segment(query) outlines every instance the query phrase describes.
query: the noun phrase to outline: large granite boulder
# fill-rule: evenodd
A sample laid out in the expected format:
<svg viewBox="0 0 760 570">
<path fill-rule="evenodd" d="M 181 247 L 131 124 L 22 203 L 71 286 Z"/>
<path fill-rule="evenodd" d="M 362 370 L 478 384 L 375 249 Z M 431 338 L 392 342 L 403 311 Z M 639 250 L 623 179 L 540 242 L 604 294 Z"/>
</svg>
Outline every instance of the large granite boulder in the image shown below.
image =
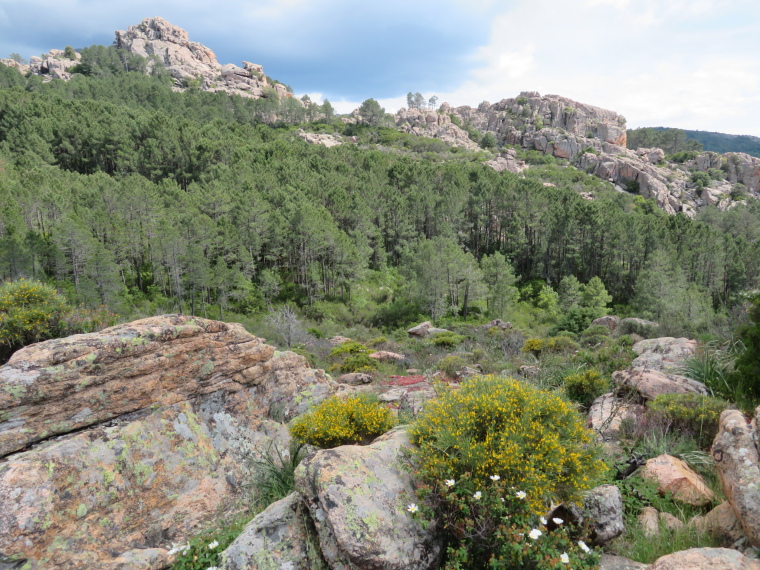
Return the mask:
<svg viewBox="0 0 760 570">
<path fill-rule="evenodd" d="M 365 447 L 352 445 L 319 451 L 300 465 L 296 472 L 296 488 L 306 499 L 312 518 L 316 525 L 323 555 L 333 570 L 421 570 L 437 568 L 442 546 L 431 523 L 427 529 L 407 511 L 407 506 L 415 501 L 414 486 L 405 452 L 411 446 L 408 433 L 402 428 L 397 428 Z"/>
<path fill-rule="evenodd" d="M 748 558 L 738 551 L 725 548 L 695 548 L 681 551 L 661 557 L 650 566 L 650 570 L 760 570 L 760 562 Z"/>
<path fill-rule="evenodd" d="M 0 564 L 25 561 L 26 568 L 164 568 L 171 560 L 171 544 L 184 542 L 206 526 L 246 510 L 248 500 L 240 485 L 250 477 L 249 460 L 275 442 L 287 447 L 287 428 L 269 418 L 287 419 L 338 387 L 321 371 L 310 370 L 304 358 L 289 352 L 278 352 L 236 325 L 170 314 L 121 325 L 97 333 L 47 341 L 19 350 L 0 371 L 0 448 L 5 456 L 0 461 Z"/>
<path fill-rule="evenodd" d="M 661 455 L 647 461 L 642 471 L 642 476 L 658 483 L 658 493 L 671 493 L 675 500 L 688 504 L 701 507 L 707 505 L 716 499 L 715 494 L 706 484 L 700 475 L 693 471 L 683 460 L 667 455 Z"/>
<path fill-rule="evenodd" d="M 632 348 L 637 355 L 632 364 L 634 368 L 653 370 L 668 373 L 678 373 L 688 359 L 696 353 L 697 345 L 696 341 L 684 338 L 663 337 L 643 340 L 635 344 Z"/>
<path fill-rule="evenodd" d="M 620 388 L 632 390 L 638 393 L 644 401 L 650 401 L 662 394 L 694 394 L 707 395 L 708 391 L 705 385 L 700 382 L 675 374 L 668 374 L 655 370 L 637 369 L 633 367 L 627 370 L 614 372 L 612 376 L 613 380 Z"/>
<path fill-rule="evenodd" d="M 727 410 L 722 413 L 720 419 L 719 430 L 712 447 L 712 452 L 724 492 L 728 501 L 751 543 L 760 548 L 760 449 L 760 407 L 757 407 L 753 421 L 750 424 L 739 410 Z"/>
<path fill-rule="evenodd" d="M 223 566 L 224 570 L 268 570 L 272 568 L 295 570 L 312 570 L 322 558 L 318 547 L 313 546 L 317 543 L 316 533 L 309 519 L 302 497 L 297 492 L 272 504 L 249 523 L 242 532 L 222 554 Z"/>
</svg>

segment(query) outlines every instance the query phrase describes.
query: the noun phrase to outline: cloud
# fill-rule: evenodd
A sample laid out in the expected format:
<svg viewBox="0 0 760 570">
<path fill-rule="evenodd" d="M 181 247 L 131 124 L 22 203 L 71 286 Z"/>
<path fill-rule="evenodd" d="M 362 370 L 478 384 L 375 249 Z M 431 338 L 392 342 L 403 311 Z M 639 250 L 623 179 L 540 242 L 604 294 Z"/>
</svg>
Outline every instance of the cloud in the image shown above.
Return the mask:
<svg viewBox="0 0 760 570">
<path fill-rule="evenodd" d="M 389 0 L 382 3 L 347 0 L 230 0 L 213 4 L 205 0 L 134 0 L 128 4 L 93 0 L 0 0 L 0 55 L 17 52 L 26 57 L 54 48 L 112 43 L 114 30 L 138 23 L 143 17 L 160 16 L 188 30 L 191 39 L 211 47 L 223 63 L 247 60 L 262 64 L 267 74 L 292 86 L 297 93 L 312 93 L 331 100 L 336 109 L 350 111 L 368 97 L 375 98 L 390 111 L 405 105 L 407 91 L 421 91 L 427 98 L 434 94 L 455 105 L 501 100 L 527 90 L 558 94 L 623 113 L 633 126 L 674 126 L 760 135 L 760 62 L 757 57 L 757 31 L 760 27 L 760 5 L 754 0 L 585 0 L 575 3 L 547 0 Z"/>
</svg>

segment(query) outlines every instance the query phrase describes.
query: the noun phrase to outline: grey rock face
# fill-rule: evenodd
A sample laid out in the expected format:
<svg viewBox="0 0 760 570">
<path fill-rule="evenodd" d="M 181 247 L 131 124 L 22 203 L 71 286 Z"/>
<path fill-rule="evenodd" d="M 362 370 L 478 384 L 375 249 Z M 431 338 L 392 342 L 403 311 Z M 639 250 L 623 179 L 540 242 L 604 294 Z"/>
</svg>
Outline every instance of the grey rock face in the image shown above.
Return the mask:
<svg viewBox="0 0 760 570">
<path fill-rule="evenodd" d="M 585 519 L 592 521 L 593 532 L 592 537 L 594 544 L 600 545 L 610 541 L 623 533 L 625 529 L 623 518 L 623 511 L 622 498 L 619 489 L 616 485 L 603 485 L 588 492 L 584 498 L 583 509 Z"/>
<path fill-rule="evenodd" d="M 314 566 L 314 557 L 321 556 L 317 548 L 310 548 L 317 540 L 309 521 L 302 497 L 297 492 L 272 504 L 249 523 L 244 530 L 222 554 L 223 566 L 224 570 L 268 570 L 272 568 L 294 570 L 311 570 Z"/>
<path fill-rule="evenodd" d="M 433 524 L 426 530 L 407 510 L 407 506 L 415 500 L 413 483 L 403 452 L 410 446 L 408 432 L 399 428 L 379 438 L 369 446 L 346 446 L 320 451 L 303 462 L 296 471 L 296 488 L 305 498 L 319 535 L 322 552 L 330 567 L 336 570 L 365 570 L 376 569 L 399 570 L 424 570 L 437 568 L 441 550 Z"/>
<path fill-rule="evenodd" d="M 721 414 L 719 431 L 712 446 L 712 451 L 725 495 L 751 543 L 760 548 L 760 452 L 758 448 L 760 440 L 760 406 L 755 410 L 755 417 L 751 424 L 747 422 L 742 413 L 737 410 L 726 410 Z"/>
</svg>

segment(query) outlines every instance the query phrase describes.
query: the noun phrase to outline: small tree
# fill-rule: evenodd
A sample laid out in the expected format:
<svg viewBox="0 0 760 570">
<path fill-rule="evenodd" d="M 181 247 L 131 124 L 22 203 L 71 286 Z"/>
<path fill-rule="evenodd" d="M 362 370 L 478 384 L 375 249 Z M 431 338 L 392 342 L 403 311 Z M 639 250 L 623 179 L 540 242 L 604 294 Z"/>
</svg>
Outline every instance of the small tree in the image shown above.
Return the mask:
<svg viewBox="0 0 760 570">
<path fill-rule="evenodd" d="M 567 311 L 580 305 L 582 297 L 582 286 L 578 279 L 575 276 L 571 275 L 563 278 L 560 282 L 558 289 L 560 307 L 563 311 Z"/>
<path fill-rule="evenodd" d="M 581 305 L 585 307 L 603 310 L 607 308 L 607 306 L 612 300 L 612 296 L 608 294 L 605 286 L 601 279 L 598 276 L 591 279 L 582 289 L 582 294 Z"/>
<path fill-rule="evenodd" d="M 72 46 L 66 46 L 64 50 L 64 57 L 71 60 L 76 60 L 76 52 Z"/>
<path fill-rule="evenodd" d="M 369 98 L 363 102 L 359 109 L 359 114 L 363 121 L 372 126 L 378 126 L 385 116 L 385 111 L 375 99 Z"/>
<path fill-rule="evenodd" d="M 481 139 L 480 144 L 481 148 L 488 149 L 492 149 L 497 146 L 497 142 L 494 134 L 490 132 L 486 132 Z"/>
<path fill-rule="evenodd" d="M 438 101 L 440 99 L 435 95 L 433 95 L 428 101 L 428 108 L 431 109 L 435 109 Z"/>
<path fill-rule="evenodd" d="M 286 305 L 272 312 L 266 317 L 266 321 L 273 327 L 282 338 L 289 349 L 294 345 L 305 340 L 307 335 L 302 323 L 293 307 Z"/>
</svg>

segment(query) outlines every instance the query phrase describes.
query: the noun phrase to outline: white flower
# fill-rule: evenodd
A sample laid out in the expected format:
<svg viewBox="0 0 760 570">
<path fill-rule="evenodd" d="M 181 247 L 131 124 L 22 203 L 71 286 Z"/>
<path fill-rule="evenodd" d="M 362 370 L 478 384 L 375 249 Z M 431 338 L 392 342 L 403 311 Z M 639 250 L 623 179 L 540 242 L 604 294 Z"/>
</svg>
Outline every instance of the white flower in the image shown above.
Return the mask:
<svg viewBox="0 0 760 570">
<path fill-rule="evenodd" d="M 418 510 L 418 506 L 414 503 L 410 503 L 407 508 L 408 512 L 413 513 L 417 512 Z"/>
<path fill-rule="evenodd" d="M 455 480 L 453 479 L 447 479 L 443 481 L 445 485 L 450 488 L 454 486 L 455 484 Z"/>
<path fill-rule="evenodd" d="M 504 502 L 505 502 L 505 498 L 501 498 L 501 501 Z"/>
<path fill-rule="evenodd" d="M 219 546 L 219 542 L 216 540 L 214 540 L 214 541 L 208 544 L 208 548 L 212 550 Z"/>
<path fill-rule="evenodd" d="M 552 519 L 555 524 L 560 525 L 564 523 L 563 519 L 554 517 L 556 518 L 554 518 Z"/>
<path fill-rule="evenodd" d="M 587 553 L 590 552 L 590 548 L 586 545 L 584 541 L 578 541 L 578 544 L 581 549 L 585 552 Z"/>
<path fill-rule="evenodd" d="M 540 530 L 536 529 L 532 529 L 528 535 L 531 539 L 535 540 L 539 538 L 543 534 Z"/>
<path fill-rule="evenodd" d="M 517 491 L 515 494 L 516 497 L 520 499 L 525 499 L 527 495 L 524 491 Z"/>
<path fill-rule="evenodd" d="M 569 564 L 570 561 L 567 553 L 563 553 L 560 555 L 560 559 L 563 564 Z"/>
<path fill-rule="evenodd" d="M 488 477 L 495 482 L 501 479 L 499 475 L 493 475 Z"/>
<path fill-rule="evenodd" d="M 169 555 L 177 554 L 178 553 L 183 554 L 189 550 L 190 548 L 190 544 L 188 543 L 189 544 L 179 545 L 172 545 L 172 547 L 169 551 Z"/>
<path fill-rule="evenodd" d="M 483 494 L 479 491 L 477 491 L 473 496 L 473 498 L 477 500 L 481 499 L 482 495 Z"/>
<path fill-rule="evenodd" d="M 547 525 L 547 519 L 543 517 L 540 517 L 540 521 L 543 525 Z"/>
<path fill-rule="evenodd" d="M 219 568 L 215 566 L 214 566 L 207 568 L 207 570 L 219 570 Z"/>
</svg>

